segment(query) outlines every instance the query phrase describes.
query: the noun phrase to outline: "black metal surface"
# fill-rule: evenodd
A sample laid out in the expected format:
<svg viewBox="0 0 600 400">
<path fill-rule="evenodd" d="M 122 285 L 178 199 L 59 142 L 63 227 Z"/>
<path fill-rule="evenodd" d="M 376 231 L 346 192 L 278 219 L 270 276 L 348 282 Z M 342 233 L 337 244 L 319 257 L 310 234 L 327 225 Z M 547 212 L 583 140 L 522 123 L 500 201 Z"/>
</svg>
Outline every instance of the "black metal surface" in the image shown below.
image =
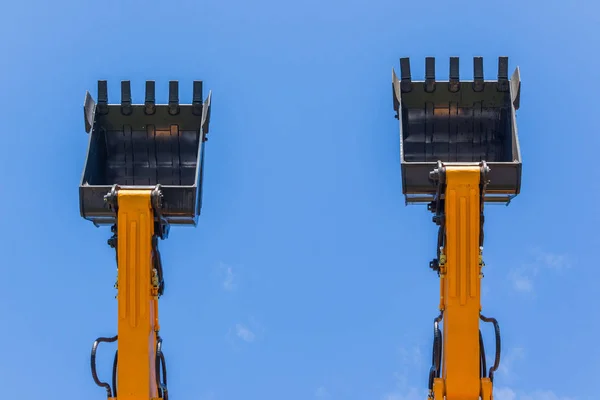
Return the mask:
<svg viewBox="0 0 600 400">
<path fill-rule="evenodd" d="M 434 337 L 432 353 L 432 365 L 430 368 L 428 383 L 428 388 L 431 394 L 433 390 L 434 379 L 440 377 L 441 375 L 442 349 L 443 351 L 442 334 L 439 325 L 443 317 L 443 313 L 440 313 L 440 315 L 434 319 Z"/>
<path fill-rule="evenodd" d="M 100 381 L 96 369 L 96 354 L 98 345 L 102 342 L 109 343 L 117 341 L 119 336 L 115 336 L 110 338 L 104 337 L 100 337 L 93 343 L 90 360 L 91 371 L 94 382 L 100 387 L 102 387 L 106 390 L 107 398 L 112 397 L 114 391 L 116 397 L 116 382 L 115 378 L 116 360 L 116 354 L 115 359 L 113 366 L 113 376 L 112 378 L 113 386 L 112 390 L 109 383 Z"/>
<path fill-rule="evenodd" d="M 479 336 L 480 358 L 480 378 L 485 378 L 487 375 L 487 364 L 485 352 L 485 348 L 482 334 L 480 329 L 479 332 Z"/>
<path fill-rule="evenodd" d="M 499 367 L 501 354 L 501 338 L 499 324 L 495 318 L 490 318 L 483 316 L 485 315 L 480 315 L 480 319 L 485 322 L 492 323 L 494 327 L 495 339 L 495 352 L 494 363 L 492 367 L 490 367 L 488 375 L 492 384 L 494 379 L 494 374 Z"/>
<path fill-rule="evenodd" d="M 179 104 L 178 81 L 169 81 L 169 103 L 165 105 L 155 105 L 155 84 L 151 81 L 147 82 L 144 104 L 132 104 L 130 81 L 121 82 L 121 104 L 108 104 L 108 94 L 106 81 L 98 81 L 98 103 L 87 93 L 84 107 L 85 127 L 90 136 L 86 161 L 80 185 L 80 210 L 82 216 L 98 225 L 114 224 L 115 214 L 105 203 L 104 197 L 115 184 L 123 189 L 130 188 L 152 188 L 160 184 L 163 197 L 161 211 L 166 223 L 196 225 L 201 207 L 204 148 L 209 126 L 211 93 L 202 103 L 202 82 L 194 82 L 192 104 Z"/>
<path fill-rule="evenodd" d="M 114 393 L 114 394 L 115 399 L 118 395 L 117 390 L 117 382 L 118 362 L 118 349 L 117 351 L 116 349 L 115 354 L 113 361 L 112 374 L 112 385 Z"/>
<path fill-rule="evenodd" d="M 516 111 L 519 107 L 520 95 L 520 77 L 518 67 L 508 81 L 508 58 L 500 57 L 498 61 L 498 78 L 493 81 L 484 81 L 482 57 L 473 58 L 474 75 L 472 81 L 459 81 L 459 58 L 451 57 L 449 65 L 449 79 L 445 81 L 435 81 L 435 59 L 428 57 L 425 64 L 425 79 L 421 81 L 412 81 L 409 58 L 401 59 L 401 80 L 393 73 L 394 109 L 400 122 L 401 168 L 403 192 L 408 202 L 430 202 L 436 193 L 437 185 L 428 175 L 438 161 L 448 164 L 478 163 L 485 160 L 490 169 L 485 201 L 506 202 L 519 193 L 521 181 L 521 162 L 516 123 Z"/>
<path fill-rule="evenodd" d="M 155 374 L 159 397 L 164 400 L 168 400 L 167 374 L 165 357 L 162 351 L 162 339 L 159 335 L 157 338 L 156 350 L 155 367 Z"/>
</svg>

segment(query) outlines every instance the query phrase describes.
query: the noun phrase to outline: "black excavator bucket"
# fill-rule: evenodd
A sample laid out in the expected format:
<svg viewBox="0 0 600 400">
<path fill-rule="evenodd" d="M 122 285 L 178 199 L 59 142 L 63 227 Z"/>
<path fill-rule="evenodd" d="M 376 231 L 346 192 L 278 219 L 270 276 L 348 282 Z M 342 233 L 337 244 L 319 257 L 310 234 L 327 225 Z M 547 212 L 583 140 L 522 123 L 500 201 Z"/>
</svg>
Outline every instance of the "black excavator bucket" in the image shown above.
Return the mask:
<svg viewBox="0 0 600 400">
<path fill-rule="evenodd" d="M 490 169 L 485 202 L 507 202 L 519 193 L 521 180 L 521 159 L 517 132 L 516 115 L 520 99 L 520 76 L 518 66 L 508 80 L 508 57 L 499 57 L 497 80 L 484 80 L 482 57 L 474 57 L 474 80 L 459 81 L 459 57 L 450 57 L 449 80 L 435 81 L 435 57 L 426 57 L 425 79 L 421 81 L 412 81 L 409 58 L 401 58 L 400 63 L 400 80 L 392 71 L 394 108 L 400 121 L 400 142 L 402 185 L 407 203 L 422 203 L 431 201 L 436 192 L 437 184 L 428 177 L 439 161 L 445 164 L 486 163 Z"/>
<path fill-rule="evenodd" d="M 163 196 L 161 215 L 170 224 L 196 225 L 201 209 L 204 143 L 207 139 L 210 118 L 211 92 L 203 103 L 202 81 L 194 81 L 192 104 L 179 104 L 179 88 L 177 80 L 169 82 L 169 104 L 155 105 L 155 81 L 146 81 L 145 104 L 132 104 L 130 81 L 121 81 L 121 104 L 108 104 L 107 81 L 98 81 L 98 103 L 92 99 L 90 93 L 86 92 L 84 108 L 85 129 L 90 135 L 87 155 L 80 186 L 80 208 L 81 216 L 97 225 L 115 224 L 115 215 L 105 202 L 104 198 L 116 184 L 121 188 L 153 188 L 160 184 Z"/>
</svg>

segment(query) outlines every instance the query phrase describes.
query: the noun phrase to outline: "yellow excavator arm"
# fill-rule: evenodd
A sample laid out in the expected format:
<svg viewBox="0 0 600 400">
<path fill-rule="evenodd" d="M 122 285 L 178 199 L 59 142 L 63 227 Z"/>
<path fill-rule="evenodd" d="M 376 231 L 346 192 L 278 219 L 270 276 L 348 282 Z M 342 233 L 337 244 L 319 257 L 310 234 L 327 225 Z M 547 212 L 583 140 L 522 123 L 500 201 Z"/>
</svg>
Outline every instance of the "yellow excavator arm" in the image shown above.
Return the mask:
<svg viewBox="0 0 600 400">
<path fill-rule="evenodd" d="M 520 83 L 519 68 L 508 80 L 508 58 L 503 56 L 498 59 L 498 78 L 489 82 L 483 79 L 483 58 L 474 57 L 474 79 L 470 81 L 459 81 L 459 60 L 455 57 L 450 58 L 450 72 L 448 81 L 435 81 L 435 58 L 427 57 L 425 65 L 425 80 L 412 81 L 409 58 L 401 58 L 401 79 L 393 72 L 392 79 L 395 111 L 400 122 L 401 166 L 403 192 L 407 203 L 425 203 L 434 215 L 433 220 L 439 227 L 436 257 L 429 266 L 438 273 L 440 281 L 440 314 L 434 321 L 433 361 L 429 377 L 429 400 L 492 400 L 494 373 L 499 367 L 501 346 L 499 325 L 495 319 L 484 316 L 481 312 L 481 280 L 483 276 L 484 203 L 507 203 L 520 192 L 521 160 L 516 125 L 516 113 L 520 100 Z M 496 341 L 494 363 L 488 371 L 480 321 L 493 323 Z"/>
<path fill-rule="evenodd" d="M 100 337 L 93 343 L 91 358 L 92 377 L 98 386 L 103 387 L 109 400 L 168 400 L 167 375 L 158 315 L 158 300 L 164 291 L 163 267 L 158 247 L 159 239 L 166 239 L 171 225 L 195 226 L 200 212 L 204 144 L 207 139 L 211 94 L 202 102 L 202 81 L 194 82 L 192 104 L 179 104 L 177 81 L 169 83 L 169 104 L 155 105 L 154 81 L 146 82 L 146 95 L 144 104 L 132 104 L 129 80 L 121 83 L 121 104 L 107 104 L 107 81 L 98 81 L 98 104 L 87 93 L 84 107 L 85 127 L 90 136 L 85 168 L 80 186 L 80 206 L 82 216 L 97 225 L 111 225 L 113 235 L 107 242 L 117 252 L 117 297 L 118 304 L 117 335 L 112 337 Z M 100 343 L 117 341 L 117 349 L 114 359 L 111 383 L 101 381 L 96 370 L 96 353 Z"/>
</svg>

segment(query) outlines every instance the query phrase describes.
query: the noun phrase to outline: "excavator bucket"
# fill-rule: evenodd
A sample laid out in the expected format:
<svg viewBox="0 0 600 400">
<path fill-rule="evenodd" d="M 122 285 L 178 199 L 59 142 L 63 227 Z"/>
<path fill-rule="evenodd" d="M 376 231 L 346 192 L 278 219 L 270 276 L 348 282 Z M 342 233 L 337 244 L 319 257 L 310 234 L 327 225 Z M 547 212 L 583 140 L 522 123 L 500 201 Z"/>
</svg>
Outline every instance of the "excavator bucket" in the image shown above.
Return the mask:
<svg viewBox="0 0 600 400">
<path fill-rule="evenodd" d="M 516 124 L 516 111 L 519 107 L 520 95 L 520 78 L 518 66 L 508 79 L 508 57 L 498 57 L 497 80 L 484 80 L 482 57 L 474 57 L 474 80 L 460 81 L 459 76 L 459 57 L 451 57 L 449 65 L 449 80 L 436 82 L 435 71 L 435 58 L 427 57 L 425 61 L 425 79 L 421 81 L 412 81 L 409 58 L 401 58 L 400 63 L 400 79 L 392 71 L 394 109 L 400 122 L 400 143 L 402 186 L 407 203 L 423 203 L 432 201 L 437 189 L 437 183 L 430 179 L 430 173 L 439 162 L 456 165 L 485 162 L 490 169 L 486 191 L 485 202 L 507 202 L 520 192 L 522 166 Z"/>
<path fill-rule="evenodd" d="M 179 85 L 177 81 L 169 82 L 169 104 L 155 104 L 155 81 L 146 81 L 145 102 L 141 104 L 132 104 L 130 81 L 121 81 L 121 104 L 108 104 L 107 81 L 98 81 L 98 102 L 94 101 L 90 93 L 86 93 L 84 108 L 85 129 L 89 136 L 88 150 L 80 186 L 80 210 L 81 216 L 97 225 L 115 224 L 115 212 L 105 203 L 105 197 L 116 184 L 120 188 L 155 188 L 158 184 L 163 194 L 161 216 L 170 224 L 196 225 L 201 210 L 204 143 L 207 139 L 210 118 L 211 92 L 203 102 L 202 81 L 194 81 L 192 104 L 179 104 Z"/>
</svg>

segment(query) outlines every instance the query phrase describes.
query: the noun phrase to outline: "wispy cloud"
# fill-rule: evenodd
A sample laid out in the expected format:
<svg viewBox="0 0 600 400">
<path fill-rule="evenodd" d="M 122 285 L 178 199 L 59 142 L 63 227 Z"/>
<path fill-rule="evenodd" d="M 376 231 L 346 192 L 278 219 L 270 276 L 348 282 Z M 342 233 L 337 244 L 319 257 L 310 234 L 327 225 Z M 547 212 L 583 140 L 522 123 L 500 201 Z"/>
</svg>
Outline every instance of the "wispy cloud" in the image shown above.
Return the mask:
<svg viewBox="0 0 600 400">
<path fill-rule="evenodd" d="M 537 390 L 529 393 L 518 391 L 508 387 L 498 387 L 494 389 L 494 399 L 497 400 L 576 400 L 571 397 L 566 397 L 558 395 L 552 391 L 544 390 Z"/>
<path fill-rule="evenodd" d="M 417 387 L 411 384 L 411 379 L 414 373 L 422 369 L 423 363 L 427 356 L 423 354 L 421 348 L 417 343 L 409 347 L 400 347 L 397 349 L 399 357 L 399 369 L 393 374 L 394 378 L 394 388 L 384 393 L 380 400 L 422 400 L 427 398 L 428 390 L 425 388 Z"/>
<path fill-rule="evenodd" d="M 322 386 L 321 386 L 317 388 L 315 392 L 315 397 L 321 399 L 326 399 L 330 398 L 330 395 L 326 388 Z"/>
<path fill-rule="evenodd" d="M 253 316 L 249 316 L 246 323 L 239 322 L 233 327 L 235 328 L 229 330 L 228 337 L 230 341 L 233 338 L 237 338 L 242 341 L 248 343 L 252 343 L 258 340 L 265 333 L 265 329 L 263 325 L 256 320 Z M 235 344 L 232 341 L 231 344 Z"/>
<path fill-rule="evenodd" d="M 217 398 L 217 397 L 214 392 L 210 391 L 200 396 L 200 400 L 216 400 Z"/>
<path fill-rule="evenodd" d="M 408 385 L 408 380 L 406 374 L 398 373 L 394 374 L 396 381 L 396 388 L 393 390 L 386 393 L 382 396 L 382 400 L 422 400 L 427 398 L 428 390 L 425 388 L 418 388 L 414 386 Z"/>
<path fill-rule="evenodd" d="M 509 386 L 494 386 L 494 400 L 575 400 L 574 398 L 561 396 L 550 390 L 537 390 L 530 392 L 521 391 L 517 388 Z M 516 347 L 507 351 L 500 365 L 498 373 L 502 375 L 501 380 L 511 385 L 513 378 L 519 374 L 519 363 L 525 359 L 526 355 L 524 349 L 520 347 Z"/>
<path fill-rule="evenodd" d="M 237 287 L 236 276 L 233 271 L 232 267 L 227 267 L 226 272 L 226 276 L 223 282 L 223 286 L 226 290 L 231 291 L 235 289 Z"/>
<path fill-rule="evenodd" d="M 517 400 L 516 394 L 515 391 L 510 388 L 506 387 L 497 387 L 493 389 L 493 396 L 495 400 Z"/>
<path fill-rule="evenodd" d="M 388 393 L 383 396 L 382 400 L 422 400 L 427 398 L 427 391 L 419 390 L 415 388 L 410 388 L 405 392 L 397 391 L 392 393 Z"/>
<path fill-rule="evenodd" d="M 503 356 L 500 364 L 498 369 L 498 373 L 502 375 L 502 379 L 506 381 L 507 379 L 509 382 L 515 377 L 515 369 L 518 369 L 519 362 L 523 361 L 525 358 L 525 352 L 524 348 L 520 347 L 515 347 L 507 350 Z M 492 359 L 488 359 L 488 365 L 491 365 Z"/>
<path fill-rule="evenodd" d="M 532 393 L 523 394 L 518 397 L 518 400 L 575 400 L 573 397 L 568 397 L 560 396 L 551 391 L 543 390 L 538 390 Z"/>
<path fill-rule="evenodd" d="M 237 273 L 232 266 L 222 262 L 219 262 L 219 275 L 222 280 L 222 286 L 224 290 L 229 291 L 233 291 L 237 289 L 238 285 L 239 278 Z"/>
<path fill-rule="evenodd" d="M 514 269 L 509 272 L 509 278 L 511 281 L 514 289 L 520 292 L 533 292 L 533 282 L 530 276 L 529 276 L 521 269 Z"/>
<path fill-rule="evenodd" d="M 399 347 L 398 351 L 400 358 L 401 365 L 405 368 L 409 368 L 420 367 L 423 361 L 423 355 L 420 346 L 416 345 L 409 348 L 403 347 Z"/>
<path fill-rule="evenodd" d="M 531 258 L 517 267 L 511 269 L 508 276 L 514 289 L 519 292 L 533 292 L 534 288 L 534 280 L 541 274 L 548 272 L 559 273 L 566 269 L 571 268 L 572 264 L 570 258 L 566 255 L 545 251 L 539 248 L 535 248 L 531 253 Z"/>
<path fill-rule="evenodd" d="M 250 343 L 254 341 L 256 337 L 255 333 L 251 331 L 248 327 L 243 324 L 237 323 L 235 329 L 236 331 L 236 335 L 241 339 L 245 341 Z"/>
</svg>

